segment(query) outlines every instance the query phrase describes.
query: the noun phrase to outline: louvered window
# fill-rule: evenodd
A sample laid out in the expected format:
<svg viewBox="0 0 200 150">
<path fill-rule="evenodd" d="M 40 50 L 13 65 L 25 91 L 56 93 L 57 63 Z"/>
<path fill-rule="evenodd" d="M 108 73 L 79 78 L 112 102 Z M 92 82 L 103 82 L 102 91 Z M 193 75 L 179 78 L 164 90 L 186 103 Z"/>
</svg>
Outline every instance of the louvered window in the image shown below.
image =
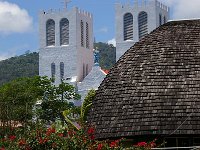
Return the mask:
<svg viewBox="0 0 200 150">
<path fill-rule="evenodd" d="M 89 26 L 87 22 L 86 25 L 86 48 L 89 48 Z"/>
<path fill-rule="evenodd" d="M 144 12 L 140 12 L 138 16 L 138 21 L 139 35 L 139 39 L 143 38 L 144 36 L 148 34 L 148 17 L 147 13 L 143 11 Z"/>
<path fill-rule="evenodd" d="M 60 78 L 63 79 L 64 77 L 64 63 L 62 62 L 60 62 Z"/>
<path fill-rule="evenodd" d="M 49 46 L 55 46 L 55 21 L 51 19 L 49 19 L 46 23 L 46 45 Z"/>
<path fill-rule="evenodd" d="M 133 40 L 133 15 L 130 13 L 126 13 L 124 16 L 124 38 L 125 42 L 127 40 Z"/>
<path fill-rule="evenodd" d="M 164 15 L 163 19 L 165 25 L 166 22 L 166 17 Z"/>
<path fill-rule="evenodd" d="M 162 23 L 162 16 L 163 15 L 159 14 L 159 24 L 161 27 Z"/>
<path fill-rule="evenodd" d="M 81 21 L 81 46 L 84 47 L 84 24 L 82 20 Z"/>
<path fill-rule="evenodd" d="M 55 81 L 55 77 L 56 71 L 55 63 L 51 63 L 51 73 L 52 81 Z"/>
<path fill-rule="evenodd" d="M 83 80 L 85 77 L 85 64 L 83 64 Z"/>
<path fill-rule="evenodd" d="M 68 45 L 69 43 L 69 23 L 68 19 L 64 18 L 62 20 L 61 18 L 60 25 L 60 45 Z"/>
<path fill-rule="evenodd" d="M 88 74 L 88 63 L 86 66 L 86 77 Z"/>
</svg>

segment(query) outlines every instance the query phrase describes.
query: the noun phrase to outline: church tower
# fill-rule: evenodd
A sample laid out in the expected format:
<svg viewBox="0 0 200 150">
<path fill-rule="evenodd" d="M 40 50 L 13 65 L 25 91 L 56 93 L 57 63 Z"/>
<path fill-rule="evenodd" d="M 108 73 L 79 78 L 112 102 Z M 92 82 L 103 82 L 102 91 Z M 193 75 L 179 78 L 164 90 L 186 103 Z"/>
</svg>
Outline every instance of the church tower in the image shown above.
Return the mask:
<svg viewBox="0 0 200 150">
<path fill-rule="evenodd" d="M 169 7 L 166 6 L 156 0 L 134 0 L 134 4 L 132 5 L 131 6 L 130 2 L 123 5 L 119 3 L 115 4 L 115 10 L 116 14 L 115 15 L 116 35 L 116 61 L 124 54 L 127 49 L 128 49 L 141 39 L 146 35 L 161 25 L 165 23 L 169 20 Z"/>
<path fill-rule="evenodd" d="M 60 83 L 62 79 L 63 80 L 69 80 L 69 82 L 78 82 L 83 80 L 87 74 L 91 71 L 93 64 L 93 19 L 92 14 L 85 11 L 80 10 L 76 7 L 70 10 L 68 10 L 67 7 L 62 10 L 55 10 L 44 11 L 40 12 L 39 17 L 39 35 L 40 39 L 39 60 L 39 76 L 47 76 L 52 79 L 56 85 Z"/>
</svg>

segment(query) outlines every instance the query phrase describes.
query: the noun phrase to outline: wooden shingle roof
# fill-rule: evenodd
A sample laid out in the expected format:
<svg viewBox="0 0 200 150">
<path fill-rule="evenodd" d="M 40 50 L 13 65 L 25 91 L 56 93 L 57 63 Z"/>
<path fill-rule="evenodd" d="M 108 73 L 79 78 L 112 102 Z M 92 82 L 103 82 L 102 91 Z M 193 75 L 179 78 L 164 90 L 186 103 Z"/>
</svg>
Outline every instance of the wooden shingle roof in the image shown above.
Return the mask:
<svg viewBox="0 0 200 150">
<path fill-rule="evenodd" d="M 200 135 L 200 20 L 186 20 L 182 21 L 172 21 L 156 29 L 132 47 L 121 57 L 101 84 L 92 105 L 88 119 L 89 122 L 95 125 L 96 129 L 96 138 L 103 138 L 126 137 L 138 135 L 156 134 L 161 135 L 167 135 L 174 134 L 179 135 L 186 134 L 196 134 Z"/>
</svg>

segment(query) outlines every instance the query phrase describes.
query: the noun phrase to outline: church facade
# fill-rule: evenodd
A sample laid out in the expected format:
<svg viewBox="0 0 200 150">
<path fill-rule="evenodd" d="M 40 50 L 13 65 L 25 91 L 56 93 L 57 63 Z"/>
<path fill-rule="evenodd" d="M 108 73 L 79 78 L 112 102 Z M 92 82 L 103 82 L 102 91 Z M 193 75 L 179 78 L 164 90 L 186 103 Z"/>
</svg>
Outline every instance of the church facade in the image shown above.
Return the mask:
<svg viewBox="0 0 200 150">
<path fill-rule="evenodd" d="M 100 84 L 106 75 L 99 66 L 98 60 L 97 59 L 94 65 L 93 35 L 93 18 L 91 13 L 84 11 L 80 10 L 76 7 L 71 10 L 65 9 L 61 11 L 53 11 L 51 10 L 47 12 L 43 11 L 39 13 L 39 35 L 40 39 L 39 60 L 39 76 L 47 76 L 52 79 L 55 85 L 61 84 L 61 81 L 67 82 L 75 86 L 77 91 L 81 96 L 82 101 L 87 94 L 90 89 L 94 89 L 97 90 Z M 80 105 L 81 101 L 75 103 L 75 105 Z"/>
<path fill-rule="evenodd" d="M 64 10 L 55 11 L 51 10 L 46 12 L 44 11 L 40 12 L 39 17 L 39 35 L 40 39 L 39 60 L 39 76 L 47 76 L 53 79 L 55 85 L 59 84 L 63 80 L 70 80 L 67 82 L 79 82 L 83 80 L 91 70 L 93 65 L 93 19 L 92 14 L 85 11 L 80 10 L 76 7 L 71 10 L 63 9 Z"/>
<path fill-rule="evenodd" d="M 130 48 L 134 43 L 139 41 L 141 39 L 146 35 L 161 25 L 165 23 L 169 20 L 169 7 L 168 7 L 156 0 L 141 0 L 140 4 L 138 0 L 134 0 L 134 4 L 127 3 L 123 5 L 119 3 L 115 4 L 115 18 L 116 34 L 115 39 L 116 37 L 116 61 L 124 54 L 126 50 Z"/>
</svg>

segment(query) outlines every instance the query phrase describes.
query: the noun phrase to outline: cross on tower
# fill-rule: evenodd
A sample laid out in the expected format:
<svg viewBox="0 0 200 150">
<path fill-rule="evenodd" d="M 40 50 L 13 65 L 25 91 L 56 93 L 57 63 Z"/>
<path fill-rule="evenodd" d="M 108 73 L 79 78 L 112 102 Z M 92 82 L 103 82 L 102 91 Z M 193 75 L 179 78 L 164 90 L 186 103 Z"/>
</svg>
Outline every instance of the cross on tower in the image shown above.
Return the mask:
<svg viewBox="0 0 200 150">
<path fill-rule="evenodd" d="M 69 4 L 71 2 L 71 0 L 62 0 L 63 6 L 64 4 L 64 9 L 67 9 L 68 2 Z"/>
</svg>

